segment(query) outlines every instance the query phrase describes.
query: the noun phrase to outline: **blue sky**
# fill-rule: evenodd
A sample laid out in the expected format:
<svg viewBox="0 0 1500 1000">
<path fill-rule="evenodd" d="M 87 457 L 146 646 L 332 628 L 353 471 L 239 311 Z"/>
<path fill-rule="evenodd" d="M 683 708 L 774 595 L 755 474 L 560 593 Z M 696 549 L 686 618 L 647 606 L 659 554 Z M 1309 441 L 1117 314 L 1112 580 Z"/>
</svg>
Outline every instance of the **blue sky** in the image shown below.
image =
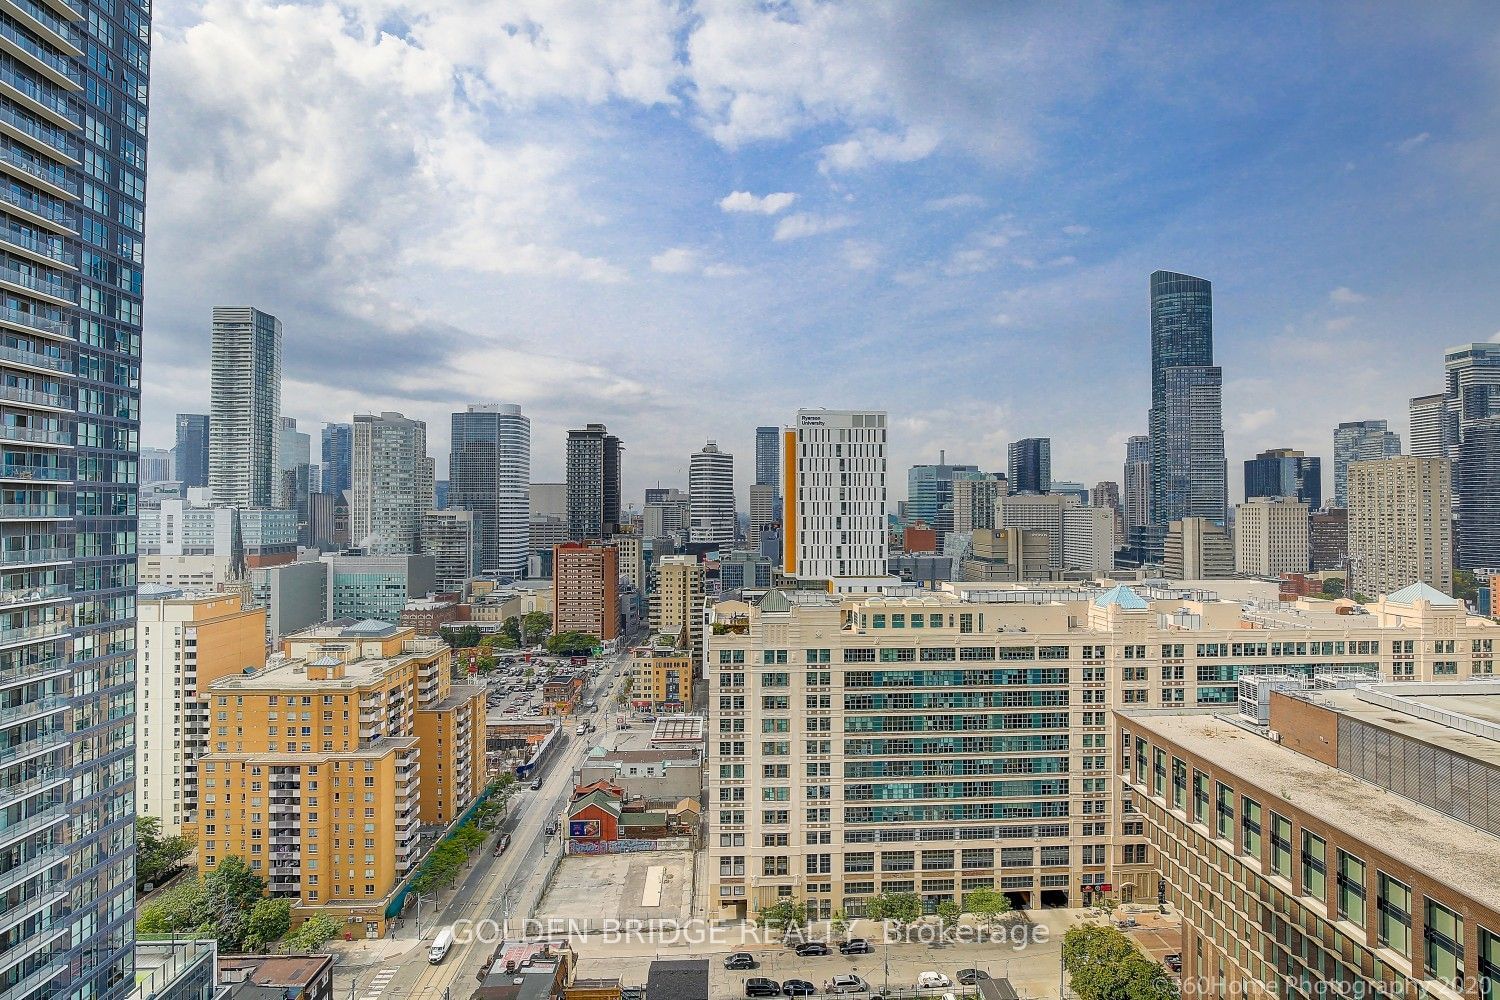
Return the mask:
<svg viewBox="0 0 1500 1000">
<path fill-rule="evenodd" d="M 1148 386 L 1146 275 L 1159 266 L 1212 278 L 1233 495 L 1241 461 L 1264 447 L 1298 446 L 1331 462 L 1331 429 L 1340 420 L 1385 417 L 1404 434 L 1407 397 L 1439 389 L 1443 347 L 1500 336 L 1500 10 L 1490 5 L 1090 5 L 617 3 L 590 5 L 388 0 L 286 4 L 264 0 L 161 0 L 154 53 L 144 442 L 169 444 L 171 414 L 207 408 L 208 315 L 214 303 L 256 303 L 286 323 L 285 410 L 310 428 L 357 411 L 395 409 L 428 421 L 432 452 L 446 465 L 447 414 L 469 401 L 518 401 L 533 419 L 533 479 L 559 478 L 566 428 L 601 419 L 626 441 L 627 496 L 655 482 L 684 486 L 687 456 L 710 437 L 735 454 L 740 481 L 749 479 L 754 426 L 788 421 L 798 406 L 881 406 L 892 413 L 892 488 L 903 493 L 906 465 L 938 456 L 1002 469 L 1007 440 L 1050 435 L 1056 478 L 1118 480 L 1126 436 L 1144 431 Z"/>
</svg>

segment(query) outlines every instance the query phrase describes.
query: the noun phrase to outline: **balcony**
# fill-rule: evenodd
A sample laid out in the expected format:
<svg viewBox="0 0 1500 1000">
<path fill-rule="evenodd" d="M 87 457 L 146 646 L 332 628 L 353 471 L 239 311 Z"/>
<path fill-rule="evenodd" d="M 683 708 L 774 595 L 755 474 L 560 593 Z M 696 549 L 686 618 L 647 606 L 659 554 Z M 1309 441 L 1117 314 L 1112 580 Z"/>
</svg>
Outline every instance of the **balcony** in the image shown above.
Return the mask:
<svg viewBox="0 0 1500 1000">
<path fill-rule="evenodd" d="M 65 634 L 71 626 L 65 620 L 56 620 L 33 625 L 16 627 L 0 626 L 0 645 L 8 645 L 50 638 Z M 4 724 L 5 711 L 0 711 L 0 724 Z"/>
<path fill-rule="evenodd" d="M 43 565 L 57 563 L 67 563 L 72 561 L 72 550 L 58 547 L 28 547 L 19 549 L 0 550 L 0 566 Z"/>
<path fill-rule="evenodd" d="M 30 683 L 52 676 L 61 676 L 71 673 L 71 667 L 63 658 L 51 658 L 33 663 L 25 664 L 9 670 L 0 670 L 0 687 L 8 685 Z"/>
<path fill-rule="evenodd" d="M 38 197 L 16 189 L 6 184 L 0 184 L 0 207 L 8 207 L 25 215 L 29 219 L 39 223 L 65 235 L 77 235 L 76 222 L 64 209 L 61 205 L 46 201 Z"/>
<path fill-rule="evenodd" d="M 61 848 L 53 847 L 37 857 L 4 872 L 0 872 L 0 897 L 16 886 L 51 869 L 67 863 L 69 854 Z"/>
<path fill-rule="evenodd" d="M 64 584 L 48 585 L 0 590 L 0 608 L 36 604 L 68 598 L 68 589 Z M 6 679 L 4 675 L 0 673 L 0 683 L 4 683 Z"/>
<path fill-rule="evenodd" d="M 7 346 L 0 346 L 0 362 L 9 361 L 15 363 L 67 374 L 74 374 L 72 361 L 64 357 L 23 350 Z"/>
<path fill-rule="evenodd" d="M 0 147 L 0 163 L 20 173 L 24 180 L 41 186 L 54 196 L 76 200 L 79 194 L 78 186 L 71 181 L 61 169 L 34 156 L 26 154 L 16 147 Z"/>
<path fill-rule="evenodd" d="M 0 384 L 0 400 L 11 402 L 26 406 L 49 408 L 59 410 L 67 410 L 71 406 L 66 398 L 59 395 Z M 5 273 L 0 268 L 0 274 Z M 0 281 L 5 280 L 0 276 Z"/>
<path fill-rule="evenodd" d="M 5 727 L 67 709 L 68 702 L 65 697 L 54 695 L 44 697 L 0 710 L 0 727 Z M 5 789 L 0 789 L 0 794 L 5 794 Z"/>
<path fill-rule="evenodd" d="M 0 43 L 8 43 L 8 47 L 16 54 L 19 60 L 46 76 L 58 85 L 76 91 L 83 90 L 81 71 L 66 58 L 59 56 L 26 36 L 11 25 L 0 21 Z M 6 44 L 0 44 L 0 48 L 6 48 Z"/>
<path fill-rule="evenodd" d="M 24 256 L 34 257 L 45 263 L 76 270 L 75 259 L 63 249 L 46 240 L 7 225 L 0 225 L 0 243 L 7 248 Z"/>
<path fill-rule="evenodd" d="M 0 504 L 0 519 L 15 520 L 64 519 L 72 516 L 71 506 L 66 504 L 46 503 L 34 504 Z M 0 597 L 0 604 L 5 604 L 4 600 Z"/>
<path fill-rule="evenodd" d="M 0 85 L 7 86 L 13 90 L 22 98 L 22 102 L 31 104 L 66 128 L 80 129 L 82 125 L 81 116 L 78 111 L 74 110 L 66 98 L 49 92 L 34 82 L 11 69 L 0 66 Z"/>
<path fill-rule="evenodd" d="M 5 765 L 53 751 L 68 744 L 67 733 L 60 729 L 25 741 L 0 749 L 0 765 Z"/>
<path fill-rule="evenodd" d="M 68 447 L 73 446 L 73 434 L 69 431 L 0 424 L 0 441 L 10 441 L 18 443 Z"/>
<path fill-rule="evenodd" d="M 7 305 L 0 305 L 0 323 L 27 333 L 34 333 L 63 340 L 72 341 L 71 327 L 67 322 L 33 311 L 20 309 Z"/>
<path fill-rule="evenodd" d="M 70 54 L 79 58 L 83 57 L 83 41 L 76 28 L 55 13 L 44 8 L 32 0 L 4 0 L 3 8 L 34 31 L 59 48 L 70 50 Z"/>
<path fill-rule="evenodd" d="M 0 267 L 0 285 L 7 285 L 28 294 L 46 298 L 60 305 L 75 305 L 74 289 L 68 285 L 45 276 L 26 271 L 13 267 Z"/>
<path fill-rule="evenodd" d="M 5 826 L 0 826 L 0 845 L 7 845 L 48 827 L 67 821 L 68 817 L 66 805 L 58 802 L 16 822 Z"/>
</svg>

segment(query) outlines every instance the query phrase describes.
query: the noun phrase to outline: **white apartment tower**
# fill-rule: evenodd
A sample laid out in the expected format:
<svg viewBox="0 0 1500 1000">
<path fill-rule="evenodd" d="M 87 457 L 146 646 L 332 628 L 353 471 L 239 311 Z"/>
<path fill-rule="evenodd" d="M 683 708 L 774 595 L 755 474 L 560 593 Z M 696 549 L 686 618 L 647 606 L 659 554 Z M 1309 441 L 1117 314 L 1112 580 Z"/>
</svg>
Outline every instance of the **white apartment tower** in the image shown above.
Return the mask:
<svg viewBox="0 0 1500 1000">
<path fill-rule="evenodd" d="M 870 589 L 888 578 L 887 499 L 887 417 L 884 411 L 853 411 L 806 409 L 798 411 L 795 425 L 784 431 L 783 497 L 787 508 L 784 526 L 784 567 L 789 576 L 831 581 L 838 590 Z"/>
<path fill-rule="evenodd" d="M 427 455 L 425 422 L 408 419 L 399 413 L 385 412 L 379 415 L 355 414 L 352 433 L 350 538 L 355 545 L 373 555 L 413 554 L 420 551 L 421 516 L 433 509 L 434 461 Z"/>
<path fill-rule="evenodd" d="M 727 549 L 733 545 L 737 534 L 737 526 L 733 480 L 733 456 L 719 448 L 711 439 L 702 449 L 691 456 L 689 468 L 690 540 L 695 543 L 714 544 Z"/>
<path fill-rule="evenodd" d="M 1237 505 L 1234 532 L 1236 572 L 1243 576 L 1278 578 L 1285 573 L 1299 573 L 1307 571 L 1310 561 L 1308 526 L 1309 512 L 1307 503 L 1283 498 L 1257 497 Z"/>
<path fill-rule="evenodd" d="M 230 507 L 270 507 L 274 500 L 281 407 L 282 324 L 277 318 L 252 307 L 220 307 L 212 311 L 211 398 L 209 481 L 215 505 Z"/>
</svg>

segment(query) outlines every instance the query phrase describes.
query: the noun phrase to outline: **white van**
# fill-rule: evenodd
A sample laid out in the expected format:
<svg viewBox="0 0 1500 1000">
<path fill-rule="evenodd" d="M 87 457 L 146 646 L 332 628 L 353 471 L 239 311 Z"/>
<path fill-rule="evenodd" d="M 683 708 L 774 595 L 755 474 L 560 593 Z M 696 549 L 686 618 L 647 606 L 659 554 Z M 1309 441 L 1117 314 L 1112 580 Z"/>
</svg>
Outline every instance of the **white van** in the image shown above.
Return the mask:
<svg viewBox="0 0 1500 1000">
<path fill-rule="evenodd" d="M 428 960 L 430 964 L 438 964 L 442 962 L 451 949 L 454 939 L 453 929 L 445 927 L 437 936 L 428 950 Z"/>
</svg>

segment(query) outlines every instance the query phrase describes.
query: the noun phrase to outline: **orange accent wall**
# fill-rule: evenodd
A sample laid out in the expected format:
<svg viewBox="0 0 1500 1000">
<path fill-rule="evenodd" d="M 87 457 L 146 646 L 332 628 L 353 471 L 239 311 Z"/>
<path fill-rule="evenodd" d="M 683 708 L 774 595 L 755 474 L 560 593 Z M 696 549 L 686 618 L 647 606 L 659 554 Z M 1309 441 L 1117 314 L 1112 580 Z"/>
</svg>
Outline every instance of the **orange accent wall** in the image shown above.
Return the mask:
<svg viewBox="0 0 1500 1000">
<path fill-rule="evenodd" d="M 783 572 L 793 575 L 797 570 L 796 559 L 798 526 L 796 517 L 797 459 L 796 429 L 788 429 L 783 432 L 782 460 L 783 464 L 782 486 L 783 500 Z"/>
</svg>

